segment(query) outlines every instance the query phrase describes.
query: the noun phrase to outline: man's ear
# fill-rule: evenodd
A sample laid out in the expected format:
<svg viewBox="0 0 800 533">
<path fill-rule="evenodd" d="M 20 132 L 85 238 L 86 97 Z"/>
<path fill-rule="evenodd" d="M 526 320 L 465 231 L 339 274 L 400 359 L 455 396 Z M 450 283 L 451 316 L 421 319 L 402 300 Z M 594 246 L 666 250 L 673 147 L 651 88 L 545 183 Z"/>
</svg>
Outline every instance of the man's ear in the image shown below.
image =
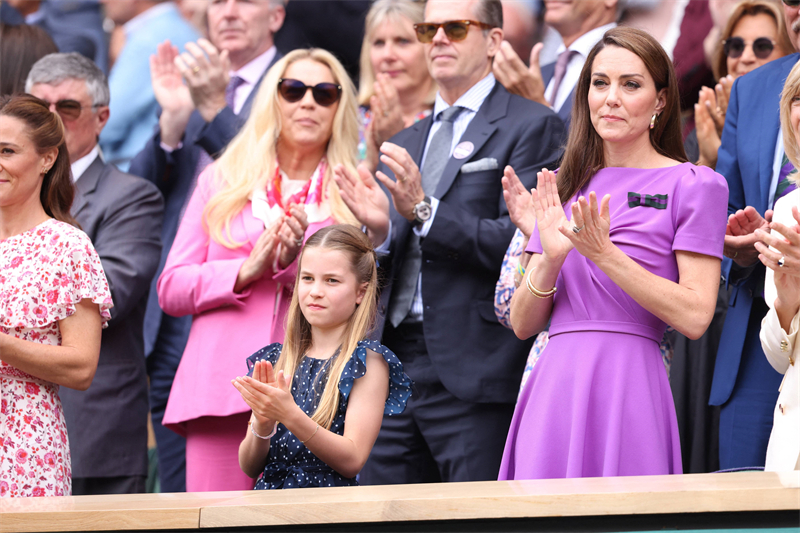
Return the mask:
<svg viewBox="0 0 800 533">
<path fill-rule="evenodd" d="M 97 110 L 95 114 L 95 130 L 96 136 L 99 136 L 109 119 L 110 115 L 110 110 L 108 106 L 100 106 Z"/>
<path fill-rule="evenodd" d="M 493 59 L 494 57 L 499 51 L 504 38 L 504 31 L 500 28 L 493 28 L 489 30 L 488 38 L 489 40 L 489 46 L 487 52 L 488 57 Z"/>
</svg>

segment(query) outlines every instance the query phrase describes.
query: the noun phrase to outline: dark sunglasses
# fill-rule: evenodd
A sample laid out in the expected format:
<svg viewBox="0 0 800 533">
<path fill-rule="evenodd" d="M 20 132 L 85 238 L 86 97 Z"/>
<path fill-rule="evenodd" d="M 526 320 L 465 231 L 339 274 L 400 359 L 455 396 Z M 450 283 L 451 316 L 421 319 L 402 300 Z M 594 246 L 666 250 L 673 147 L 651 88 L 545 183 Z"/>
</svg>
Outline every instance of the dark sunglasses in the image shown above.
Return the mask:
<svg viewBox="0 0 800 533">
<path fill-rule="evenodd" d="M 475 26 L 484 29 L 490 29 L 494 27 L 482 22 L 471 20 L 456 20 L 454 21 L 448 21 L 441 23 L 418 23 L 413 26 L 415 30 L 418 41 L 422 43 L 431 43 L 439 28 L 443 28 L 446 36 L 450 41 L 455 42 L 464 40 L 467 36 L 470 26 Z"/>
<path fill-rule="evenodd" d="M 723 51 L 726 56 L 733 59 L 738 58 L 743 55 L 746 45 L 743 39 L 739 37 L 732 37 L 723 41 Z M 760 59 L 766 59 L 774 51 L 774 42 L 766 37 L 761 37 L 754 40 L 752 44 L 752 49 L 755 56 Z"/>
<path fill-rule="evenodd" d="M 44 101 L 49 105 L 55 105 L 56 112 L 65 120 L 74 120 L 79 117 L 84 107 L 80 102 L 70 99 L 63 99 L 51 104 L 50 102 Z M 103 106 L 103 104 L 94 104 L 88 107 L 92 109 Z"/>
<path fill-rule="evenodd" d="M 313 97 L 317 104 L 325 107 L 335 104 L 340 98 L 342 90 L 341 85 L 330 83 L 321 83 L 314 86 L 308 86 L 298 80 L 280 78 L 278 86 L 278 90 L 283 99 L 291 103 L 297 102 L 303 99 L 308 89 L 311 89 Z"/>
<path fill-rule="evenodd" d="M 783 3 L 788 6 L 791 7 L 797 7 L 799 4 L 800 6 L 800 0 L 783 0 Z"/>
</svg>

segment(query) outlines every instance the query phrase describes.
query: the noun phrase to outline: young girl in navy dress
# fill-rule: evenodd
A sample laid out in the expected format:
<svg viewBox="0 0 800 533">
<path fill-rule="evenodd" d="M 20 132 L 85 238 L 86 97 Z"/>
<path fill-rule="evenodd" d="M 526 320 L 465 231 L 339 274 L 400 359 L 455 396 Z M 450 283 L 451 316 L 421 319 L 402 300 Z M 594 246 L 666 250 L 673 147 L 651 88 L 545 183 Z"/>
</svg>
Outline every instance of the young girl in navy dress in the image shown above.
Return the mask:
<svg viewBox="0 0 800 533">
<path fill-rule="evenodd" d="M 402 412 L 410 395 L 411 382 L 394 353 L 378 342 L 364 340 L 374 322 L 377 306 L 377 279 L 376 256 L 366 235 L 352 225 L 334 225 L 322 229 L 309 238 L 301 254 L 294 292 L 288 316 L 285 343 L 268 345 L 247 359 L 249 374 L 232 382 L 252 410 L 248 431 L 239 448 L 239 463 L 244 473 L 258 479 L 255 489 L 356 485 L 356 476 L 366 462 L 379 432 L 384 413 L 390 415 Z"/>
</svg>

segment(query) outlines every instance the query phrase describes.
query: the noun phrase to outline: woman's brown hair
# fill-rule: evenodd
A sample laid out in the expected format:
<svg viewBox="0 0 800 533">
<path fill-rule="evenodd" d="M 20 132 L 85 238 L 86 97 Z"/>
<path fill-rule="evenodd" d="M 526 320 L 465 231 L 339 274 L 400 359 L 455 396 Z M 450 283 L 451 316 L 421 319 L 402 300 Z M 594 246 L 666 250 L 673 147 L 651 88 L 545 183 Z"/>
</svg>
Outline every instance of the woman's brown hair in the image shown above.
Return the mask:
<svg viewBox="0 0 800 533">
<path fill-rule="evenodd" d="M 588 100 L 593 64 L 597 55 L 608 46 L 615 46 L 632 52 L 642 60 L 655 83 L 657 92 L 665 89 L 665 105 L 650 133 L 651 144 L 659 154 L 681 162 L 687 161 L 681 133 L 679 92 L 675 70 L 669 57 L 657 41 L 649 34 L 641 30 L 628 27 L 617 27 L 606 32 L 601 41 L 597 43 L 588 55 L 576 87 L 569 135 L 564 157 L 558 173 L 558 190 L 561 201 L 566 202 L 578 191 L 585 186 L 596 172 L 605 167 L 603 141 L 592 124 Z"/>
<path fill-rule="evenodd" d="M 342 339 L 342 343 L 338 355 L 331 363 L 320 402 L 312 418 L 316 422 L 325 429 L 329 429 L 335 417 L 339 403 L 339 391 L 338 384 L 345 366 L 349 360 L 359 341 L 364 340 L 373 328 L 377 312 L 378 291 L 376 255 L 368 238 L 359 228 L 345 224 L 328 226 L 318 231 L 309 238 L 304 246 L 299 259 L 295 287 L 299 285 L 303 257 L 307 250 L 315 248 L 341 251 L 349 258 L 351 267 L 359 284 L 366 284 L 366 290 L 361 302 L 351 317 Z M 283 349 L 275 366 L 275 371 L 284 370 L 284 375 L 291 379 L 311 345 L 311 327 L 300 309 L 297 289 L 293 294 L 287 318 L 286 333 Z"/>
<path fill-rule="evenodd" d="M 40 194 L 40 201 L 46 213 L 56 219 L 76 226 L 79 226 L 70 213 L 75 192 L 70 173 L 69 156 L 66 145 L 64 127 L 58 114 L 51 112 L 47 103 L 29 94 L 0 96 L 0 116 L 12 117 L 24 123 L 27 129 L 27 133 L 35 145 L 37 153 L 42 154 L 53 148 L 58 148 L 56 161 L 44 176 Z"/>
<path fill-rule="evenodd" d="M 723 50 L 723 42 L 732 36 L 735 27 L 744 17 L 765 14 L 772 18 L 776 26 L 776 33 L 777 37 L 775 45 L 783 51 L 784 55 L 794 52 L 794 47 L 787 32 L 782 8 L 778 2 L 771 0 L 744 0 L 734 6 L 715 49 L 714 53 L 713 64 L 714 75 L 718 80 L 728 74 L 727 58 Z"/>
<path fill-rule="evenodd" d="M 26 79 L 31 68 L 37 61 L 46 55 L 60 51 L 45 30 L 37 26 L 27 25 L 10 25 L 0 22 L 0 95 L 5 95 L 23 93 Z"/>
</svg>

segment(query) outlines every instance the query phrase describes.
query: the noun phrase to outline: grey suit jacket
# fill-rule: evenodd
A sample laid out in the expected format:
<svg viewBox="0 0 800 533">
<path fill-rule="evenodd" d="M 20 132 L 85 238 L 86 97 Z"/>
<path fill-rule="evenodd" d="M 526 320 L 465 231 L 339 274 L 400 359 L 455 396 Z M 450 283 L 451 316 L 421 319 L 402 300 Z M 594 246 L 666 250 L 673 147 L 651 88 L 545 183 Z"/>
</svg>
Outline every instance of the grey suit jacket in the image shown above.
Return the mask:
<svg viewBox="0 0 800 533">
<path fill-rule="evenodd" d="M 157 188 L 147 180 L 119 171 L 115 166 L 105 164 L 99 156 L 77 181 L 72 213 L 91 240 L 101 260 L 110 288 L 114 305 L 108 327 L 103 330 L 99 365 L 91 386 L 85 392 L 62 388 L 60 392 L 67 424 L 72 460 L 73 477 L 101 477 L 147 475 L 147 423 L 148 401 L 143 340 L 143 320 L 150 283 L 156 271 L 161 250 L 160 236 L 163 213 L 163 200 Z"/>
</svg>

